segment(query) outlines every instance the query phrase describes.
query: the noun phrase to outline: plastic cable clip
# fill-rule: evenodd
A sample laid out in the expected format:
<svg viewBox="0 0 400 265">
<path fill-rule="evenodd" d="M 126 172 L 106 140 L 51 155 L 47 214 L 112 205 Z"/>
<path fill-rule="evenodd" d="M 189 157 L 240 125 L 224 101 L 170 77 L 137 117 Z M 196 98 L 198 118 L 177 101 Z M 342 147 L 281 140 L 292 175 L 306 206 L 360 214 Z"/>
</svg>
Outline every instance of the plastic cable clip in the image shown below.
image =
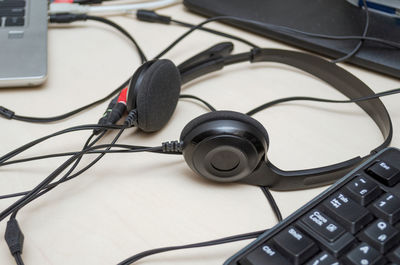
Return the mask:
<svg viewBox="0 0 400 265">
<path fill-rule="evenodd" d="M 5 233 L 5 239 L 12 255 L 16 254 L 17 253 L 22 253 L 24 240 L 24 236 L 22 232 L 16 219 L 10 219 L 7 223 L 7 225 Z"/>
<path fill-rule="evenodd" d="M 8 119 L 12 119 L 14 116 L 15 114 L 16 113 L 4 107 L 0 106 L 0 115 L 1 115 L 6 118 Z"/>
</svg>

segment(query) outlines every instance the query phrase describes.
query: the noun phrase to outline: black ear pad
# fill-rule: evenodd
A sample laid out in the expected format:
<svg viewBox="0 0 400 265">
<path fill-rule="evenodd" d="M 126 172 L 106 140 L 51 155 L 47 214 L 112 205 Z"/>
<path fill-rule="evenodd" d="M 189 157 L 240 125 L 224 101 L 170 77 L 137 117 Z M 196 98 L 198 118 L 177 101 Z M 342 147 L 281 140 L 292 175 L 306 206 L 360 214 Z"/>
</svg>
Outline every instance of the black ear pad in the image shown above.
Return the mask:
<svg viewBox="0 0 400 265">
<path fill-rule="evenodd" d="M 176 107 L 179 98 L 181 83 L 179 71 L 172 61 L 165 59 L 148 62 L 141 66 L 135 73 L 129 86 L 127 103 L 128 111 L 136 108 L 138 119 L 138 127 L 145 132 L 153 132 L 162 128 L 168 121 L 172 115 Z"/>
<path fill-rule="evenodd" d="M 202 115 L 190 121 L 183 129 L 180 136 L 181 142 L 186 136 L 190 132 L 196 127 L 206 122 L 218 120 L 234 120 L 244 122 L 250 124 L 256 128 L 264 135 L 267 145 L 269 145 L 269 137 L 267 132 L 263 125 L 259 122 L 253 118 L 245 114 L 237 112 L 231 111 L 213 111 L 215 112 L 210 112 Z"/>
<path fill-rule="evenodd" d="M 197 173 L 209 179 L 220 182 L 227 182 L 238 181 L 251 174 L 264 159 L 268 148 L 269 140 L 268 134 L 264 127 L 257 121 L 249 116 L 241 113 L 229 111 L 217 111 L 202 115 L 188 123 L 182 131 L 180 139 L 183 143 L 183 155 L 188 165 Z"/>
</svg>

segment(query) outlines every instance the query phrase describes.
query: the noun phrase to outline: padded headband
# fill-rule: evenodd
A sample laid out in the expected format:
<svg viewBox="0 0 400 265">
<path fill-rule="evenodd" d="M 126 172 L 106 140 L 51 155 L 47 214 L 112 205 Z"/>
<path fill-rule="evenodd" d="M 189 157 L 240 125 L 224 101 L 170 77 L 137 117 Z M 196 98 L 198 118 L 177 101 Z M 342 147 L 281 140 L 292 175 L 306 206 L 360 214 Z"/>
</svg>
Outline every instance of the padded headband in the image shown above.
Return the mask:
<svg viewBox="0 0 400 265">
<path fill-rule="evenodd" d="M 224 66 L 248 61 L 253 63 L 258 62 L 274 62 L 281 63 L 295 67 L 304 71 L 324 81 L 336 89 L 349 98 L 354 98 L 363 97 L 376 94 L 369 87 L 356 77 L 342 68 L 319 57 L 299 52 L 276 49 L 260 49 L 256 48 L 249 52 L 226 56 L 218 56 L 198 62 L 193 63 L 185 67 L 180 67 L 182 85 L 206 74 L 222 69 Z M 324 167 L 303 170 L 291 171 L 283 171 L 274 166 L 271 162 L 267 161 L 264 166 L 268 172 L 268 178 L 258 176 L 250 177 L 249 183 L 253 180 L 263 179 L 265 181 L 257 185 L 275 186 L 273 187 L 278 190 L 284 190 L 291 189 L 288 185 L 298 188 L 307 188 L 331 183 L 337 179 L 339 174 L 343 174 L 369 156 L 362 157 L 356 157 L 346 161 Z M 391 120 L 386 108 L 380 99 L 379 98 L 366 101 L 358 102 L 355 103 L 368 114 L 378 126 L 385 140 L 381 145 L 370 152 L 376 153 L 388 146 L 391 142 L 393 131 Z"/>
</svg>

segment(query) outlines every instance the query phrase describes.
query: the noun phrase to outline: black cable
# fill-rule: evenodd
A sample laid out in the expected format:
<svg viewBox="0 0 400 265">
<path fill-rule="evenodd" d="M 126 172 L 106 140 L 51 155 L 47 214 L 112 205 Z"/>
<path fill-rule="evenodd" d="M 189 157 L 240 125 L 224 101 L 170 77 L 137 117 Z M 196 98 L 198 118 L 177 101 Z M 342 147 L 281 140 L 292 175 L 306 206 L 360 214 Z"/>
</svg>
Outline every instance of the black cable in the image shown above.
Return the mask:
<svg viewBox="0 0 400 265">
<path fill-rule="evenodd" d="M 70 176 L 66 175 L 56 182 L 51 184 L 46 188 L 53 188 L 53 186 L 57 186 L 60 184 L 70 180 L 82 174 L 89 169 L 99 161 L 106 153 L 107 152 L 101 152 L 99 156 L 86 166 L 85 167 L 74 174 Z M 129 151 L 132 152 L 134 151 L 137 152 L 145 151 L 150 152 L 154 151 L 155 152 L 169 153 L 174 154 L 181 154 L 181 152 L 178 152 L 170 150 L 165 150 L 162 145 L 160 149 L 160 147 L 150 147 L 139 149 L 141 148 L 137 148 L 134 150 Z M 115 143 L 108 146 L 105 151 L 110 151 L 110 150 L 115 144 Z M 41 196 L 43 194 L 39 194 L 37 197 Z M 173 141 L 177 143 L 179 142 L 177 141 Z"/>
<path fill-rule="evenodd" d="M 96 135 L 92 133 L 90 137 L 88 138 L 83 147 L 82 150 L 83 151 L 94 146 L 101 138 L 105 135 L 106 131 L 103 131 L 100 135 L 99 134 L 93 142 L 91 140 Z M 81 156 L 77 158 L 77 159 L 68 171 L 58 182 L 62 183 L 66 180 L 79 164 L 83 156 L 83 153 Z M 50 184 L 45 187 L 46 190 L 45 194 L 46 193 L 56 187 L 58 184 L 53 183 L 51 184 Z M 32 200 L 33 200 L 43 195 L 44 193 L 39 193 L 39 194 L 35 196 Z M 12 218 L 16 218 L 17 211 L 15 211 L 12 216 Z M 25 196 L 27 194 L 30 192 L 26 192 Z"/>
<path fill-rule="evenodd" d="M 56 136 L 58 136 L 67 133 L 84 130 L 92 130 L 97 128 L 112 129 L 120 129 L 123 127 L 119 125 L 100 125 L 94 124 L 92 125 L 82 125 L 68 128 L 51 134 L 40 138 L 30 142 L 0 157 L 0 164 L 1 164 L 15 156 L 21 153 L 38 144 Z"/>
<path fill-rule="evenodd" d="M 275 200 L 268 187 L 264 186 L 260 186 L 261 189 L 268 201 L 279 223 L 280 222 L 283 220 L 282 215 L 278 206 Z"/>
<path fill-rule="evenodd" d="M 108 129 L 120 129 L 121 127 L 122 126 L 114 125 L 101 125 L 95 124 L 97 125 L 82 125 L 69 128 L 65 129 L 49 135 L 40 138 L 24 145 L 0 157 L 0 166 L 4 164 L 4 162 L 34 146 L 53 137 L 72 132 L 82 130 L 99 129 L 97 128 Z M 210 104 L 204 100 L 198 97 L 191 95 L 186 95 L 184 94 L 179 97 L 184 98 L 189 98 L 200 101 L 201 102 L 207 106 L 211 111 L 215 111 L 215 108 Z"/>
<path fill-rule="evenodd" d="M 111 150 L 105 151 L 107 150 L 97 151 L 90 151 L 84 154 L 93 154 L 124 153 L 148 152 L 161 153 L 166 154 L 162 151 L 161 147 L 146 147 L 136 148 L 136 145 L 135 148 L 130 150 Z M 0 199 L 6 199 L 14 197 L 22 196 L 27 194 L 31 191 L 26 191 L 22 192 L 4 195 L 0 195 Z M 70 180 L 75 177 L 76 177 L 77 173 L 75 174 L 68 177 L 68 178 L 61 182 L 60 181 L 54 182 L 48 185 L 45 189 L 50 188 L 63 182 Z M 79 152 L 73 152 L 69 153 L 65 153 L 49 155 L 54 157 L 57 156 L 69 156 L 77 154 Z M 102 145 L 100 146 L 96 146 L 90 149 L 93 150 L 99 148 L 99 149 L 107 147 L 118 147 L 118 145 Z M 32 160 L 36 160 L 37 159 L 31 158 Z M 14 161 L 17 163 L 20 161 Z"/>
<path fill-rule="evenodd" d="M 103 17 L 96 16 L 86 15 L 86 20 L 90 20 L 100 22 L 108 25 L 112 27 L 113 27 L 119 31 L 129 39 L 130 39 L 136 48 L 140 56 L 142 64 L 148 61 L 143 51 L 139 45 L 136 41 L 130 34 L 129 32 L 128 32 L 123 28 L 114 22 L 110 20 Z"/>
<path fill-rule="evenodd" d="M 184 94 L 180 94 L 179 98 L 183 98 L 183 99 L 187 98 L 192 99 L 199 101 L 205 105 L 208 109 L 212 111 L 216 111 L 216 109 L 210 104 L 206 101 L 196 96 L 192 95 Z"/>
<path fill-rule="evenodd" d="M 45 191 L 42 191 L 33 197 L 30 201 L 34 200 L 48 192 L 56 187 L 61 183 L 80 175 L 82 173 L 98 162 L 105 154 L 105 153 L 100 154 L 100 157 L 98 157 L 93 161 L 87 166 L 82 170 L 79 171 L 71 176 L 70 177 L 71 174 L 79 164 L 84 154 L 83 152 L 77 159 L 68 171 L 67 173 L 56 182 L 48 185 L 43 189 Z M 107 131 L 103 131 L 100 135 L 97 136 L 95 140 L 91 143 L 91 139 L 96 135 L 92 133 L 85 143 L 83 148 L 82 151 L 84 151 L 88 148 L 92 147 L 105 135 Z M 18 210 L 14 211 L 11 217 L 15 218 L 20 208 Z M 110 148 L 112 147 L 107 147 Z"/>
<path fill-rule="evenodd" d="M 8 215 L 12 213 L 11 218 L 15 218 L 19 210 L 27 204 L 39 197 L 45 194 L 56 186 L 81 174 L 92 166 L 97 162 L 103 157 L 105 153 L 102 153 L 98 158 L 83 169 L 71 176 L 68 175 L 73 172 L 71 170 L 55 183 L 50 183 L 60 174 L 75 160 L 80 158 L 86 153 L 96 147 L 91 147 L 85 149 L 78 153 L 73 156 L 65 162 L 53 172 L 44 180 L 32 190 L 28 192 L 25 196 L 10 206 L 0 214 L 0 221 L 4 219 Z M 136 111 L 131 111 L 125 121 L 122 127 L 111 143 L 106 147 L 106 151 L 109 151 L 119 138 L 125 129 L 131 127 L 136 119 Z M 95 141 L 99 140 L 106 132 L 104 131 L 102 135 L 100 136 L 92 143 L 89 145 L 94 145 Z M 164 152 L 164 146 L 153 148 L 156 149 L 160 149 Z M 88 140 L 85 145 L 85 146 L 91 141 Z"/>
<path fill-rule="evenodd" d="M 104 135 L 106 131 L 103 132 L 103 133 L 96 137 L 96 138 L 92 143 L 91 139 L 96 135 L 92 133 L 84 144 L 83 149 L 84 150 L 87 148 L 92 146 L 101 139 Z M 69 176 L 75 169 L 79 164 L 82 158 L 82 156 L 80 156 L 75 162 L 63 178 Z M 14 255 L 17 265 L 24 265 L 21 254 L 23 252 L 16 252 Z M 18 212 L 18 209 L 16 212 L 15 210 L 11 216 L 10 220 L 15 219 L 16 222 L 16 216 Z M 53 187 L 46 189 L 46 193 L 52 189 L 56 187 L 55 186 Z M 34 199 L 44 194 L 43 192 L 35 196 Z"/>
<path fill-rule="evenodd" d="M 46 193 L 52 189 L 58 185 L 56 185 L 46 190 L 41 194 L 40 192 L 44 189 L 75 160 L 81 158 L 82 156 L 89 149 L 84 149 L 76 155 L 70 158 L 70 162 L 67 161 L 53 172 L 53 173 L 38 185 L 26 195 L 11 206 L 6 209 L 10 209 L 14 208 L 11 216 L 15 218 L 16 215 L 20 209 L 32 201 Z M 125 124 L 116 135 L 111 143 L 111 145 L 115 144 L 122 134 L 127 127 Z M 69 176 L 64 175 L 59 181 L 63 181 Z M 112 148 L 107 146 L 106 150 L 110 150 Z M 8 211 L 6 210 L 1 213 Z M 0 221 L 2 220 L 0 216 Z"/>
<path fill-rule="evenodd" d="M 239 37 L 226 33 L 208 28 L 200 27 L 199 30 L 200 30 L 217 35 L 235 40 L 236 40 L 250 46 L 251 47 L 256 48 L 260 48 L 257 45 L 249 41 Z M 172 22 L 180 26 L 186 27 L 188 28 L 192 28 L 196 26 L 197 25 L 185 22 L 179 20 L 171 19 L 171 23 Z"/>
<path fill-rule="evenodd" d="M 55 14 L 50 14 L 49 19 L 49 23 L 67 24 L 78 21 L 83 21 L 90 20 L 99 22 L 110 26 L 114 28 L 127 37 L 133 44 L 137 50 L 141 59 L 142 64 L 143 63 L 148 61 L 143 51 L 139 45 L 129 32 L 127 32 L 124 28 L 112 21 L 103 17 L 89 15 L 85 14 L 65 13 L 59 13 Z"/>
<path fill-rule="evenodd" d="M 131 257 L 126 259 L 117 265 L 129 265 L 141 259 L 151 255 L 162 253 L 170 251 L 185 249 L 211 246 L 239 241 L 244 240 L 256 238 L 268 230 L 259 231 L 232 236 L 227 237 L 214 240 L 191 244 L 178 246 L 166 247 L 149 250 L 139 253 Z"/>
<path fill-rule="evenodd" d="M 331 61 L 331 63 L 336 63 L 343 62 L 347 60 L 353 56 L 359 51 L 361 47 L 364 42 L 364 40 L 360 40 L 354 49 L 346 55 L 342 57 Z M 365 26 L 363 32 L 362 37 L 366 37 L 368 31 L 370 20 L 369 12 L 366 0 L 362 0 L 364 8 L 365 14 L 365 21 L 366 19 Z"/>
<path fill-rule="evenodd" d="M 55 187 L 78 176 L 88 169 L 97 162 L 92 161 L 92 163 L 73 175 L 70 176 L 70 177 L 63 179 L 61 179 L 58 181 L 50 184 L 44 188 L 36 195 L 27 202 L 28 203 L 40 197 L 45 194 L 51 190 Z M 159 150 L 162 148 L 160 147 L 155 147 L 151 148 L 147 148 L 142 150 L 136 149 L 138 150 L 133 150 L 130 152 L 141 152 L 146 151 L 151 152 L 151 150 Z M 29 193 L 31 191 L 27 191 L 27 192 L 22 195 L 24 195 Z M 15 212 L 14 212 L 13 215 L 17 213 Z M 19 209 L 15 210 L 18 211 L 19 211 Z M 108 152 L 103 152 L 106 153 Z"/>
<path fill-rule="evenodd" d="M 140 9 L 136 11 L 136 16 L 138 20 L 143 21 L 157 23 L 172 25 L 170 24 L 173 23 L 179 26 L 181 26 L 191 28 L 196 26 L 196 25 L 189 23 L 173 19 L 169 16 L 161 15 L 156 12 L 152 10 L 148 10 Z M 208 28 L 200 27 L 198 29 L 209 33 L 236 40 L 250 46 L 250 47 L 255 48 L 259 48 L 257 45 L 249 41 L 239 37 L 223 32 Z"/>
<path fill-rule="evenodd" d="M 24 265 L 23 259 L 22 258 L 21 253 L 17 253 L 13 255 L 15 259 L 17 265 Z"/>
<path fill-rule="evenodd" d="M 272 29 L 276 31 L 296 33 L 307 36 L 337 40 L 366 40 L 373 41 L 377 42 L 400 49 L 400 43 L 398 43 L 378 38 L 369 37 L 365 36 L 337 36 L 321 34 L 311 33 L 282 26 L 279 26 L 267 23 L 255 21 L 248 19 L 240 18 L 232 16 L 219 16 L 217 17 L 210 18 L 198 24 L 190 29 L 179 37 L 174 41 L 166 48 L 157 55 L 154 59 L 159 59 L 179 43 L 190 34 L 194 31 L 199 29 L 204 25 L 216 21 L 226 21 L 243 22 L 248 24 L 261 26 L 266 27 Z"/>
<path fill-rule="evenodd" d="M 2 107 L 0 114 L 4 112 L 3 116 L 10 119 L 14 119 L 20 121 L 35 123 L 48 123 L 63 120 L 83 111 L 106 101 L 110 99 L 118 93 L 125 87 L 129 84 L 130 78 L 120 86 L 105 97 L 98 100 L 94 102 L 61 115 L 54 116 L 50 117 L 34 117 L 18 115 L 11 111 L 6 108 Z M 117 24 L 112 21 L 102 17 L 92 16 L 87 15 L 69 14 L 56 14 L 50 16 L 50 22 L 56 23 L 59 19 L 63 19 L 63 16 L 71 16 L 70 22 L 78 20 L 88 20 L 97 21 L 108 25 L 116 29 L 132 41 L 138 52 L 142 63 L 146 62 L 147 58 L 139 45 L 133 37 L 123 28 Z"/>
<path fill-rule="evenodd" d="M 47 123 L 54 122 L 66 119 L 79 113 L 83 111 L 93 107 L 106 101 L 112 98 L 116 95 L 124 88 L 129 84 L 130 80 L 131 79 L 128 79 L 116 89 L 106 96 L 100 99 L 86 105 L 78 108 L 74 110 L 68 112 L 64 114 L 59 115 L 50 117 L 34 117 L 17 115 L 15 114 L 10 117 L 10 119 L 14 119 L 20 121 L 28 122 L 33 123 Z"/>
<path fill-rule="evenodd" d="M 150 147 L 143 146 L 129 145 L 119 144 L 118 144 L 111 145 L 100 145 L 96 146 L 96 149 L 101 149 L 110 146 L 114 148 L 124 148 L 121 150 L 111 150 L 105 151 L 107 150 L 95 151 L 97 150 L 91 151 L 89 151 L 84 155 L 89 154 L 100 154 L 105 153 L 109 154 L 116 153 L 129 153 L 138 152 L 135 150 L 139 149 L 143 149 L 150 148 Z M 10 161 L 4 162 L 0 164 L 0 167 L 21 163 L 29 162 L 39 160 L 62 157 L 67 156 L 72 156 L 78 153 L 78 151 L 72 151 L 74 152 L 69 152 L 57 153 L 45 155 L 29 157 L 21 159 L 17 159 Z M 151 150 L 148 152 L 167 154 L 161 150 L 155 149 L 157 150 Z M 176 155 L 181 153 L 166 153 L 169 154 Z"/>
<path fill-rule="evenodd" d="M 86 148 L 91 147 L 105 135 L 106 131 L 104 131 L 92 142 L 91 143 L 92 138 L 96 135 L 92 133 L 86 141 L 82 149 L 83 150 L 88 149 Z M 79 164 L 83 156 L 83 155 L 79 157 L 74 163 L 65 175 L 65 176 L 69 176 L 75 169 Z"/>
<path fill-rule="evenodd" d="M 96 140 L 89 144 L 90 140 L 94 135 L 89 138 L 85 144 L 85 147 L 91 147 L 88 149 L 83 150 L 79 153 L 74 153 L 74 155 L 80 154 L 80 158 L 85 154 L 87 154 L 90 150 L 99 149 L 106 147 L 106 150 L 100 152 L 100 155 L 93 161 L 88 165 L 76 173 L 70 176 L 70 175 L 75 168 L 79 162 L 74 165 L 61 179 L 56 182 L 49 184 L 43 188 L 40 192 L 30 199 L 26 204 L 41 196 L 45 194 L 60 184 L 70 180 L 80 175 L 97 163 L 105 154 L 111 151 L 110 149 L 115 146 L 127 148 L 134 149 L 129 152 L 143 152 L 141 151 L 164 153 L 177 154 L 181 154 L 181 151 L 178 152 L 174 149 L 178 148 L 179 143 L 176 141 L 163 143 L 163 145 L 159 147 L 151 147 L 133 146 L 119 145 L 115 144 L 115 142 L 107 145 L 97 146 L 93 146 L 106 132 L 105 130 L 101 135 L 96 138 Z M 22 192 L 0 196 L 0 199 L 4 199 L 9 198 L 26 195 L 30 194 L 32 191 Z M 14 211 L 11 217 L 15 219 L 16 215 L 18 211 L 21 207 L 20 207 Z M 168 143 L 175 144 L 171 146 L 176 148 L 168 148 Z M 124 124 L 129 124 L 128 118 Z M 164 144 L 166 146 L 164 149 Z M 118 138 L 119 136 L 115 137 Z M 83 153 L 81 152 L 86 151 Z"/>
<path fill-rule="evenodd" d="M 312 101 L 316 102 L 335 103 L 353 103 L 374 99 L 385 96 L 387 96 L 400 93 L 400 88 L 390 90 L 378 93 L 368 96 L 347 100 L 336 100 L 319 98 L 311 97 L 298 96 L 294 97 L 288 97 L 274 100 L 270 102 L 264 104 L 258 107 L 253 109 L 246 113 L 247 115 L 251 116 L 258 112 L 278 104 L 291 101 Z"/>
<path fill-rule="evenodd" d="M 79 158 L 71 168 L 59 182 L 57 185 L 52 185 L 52 187 L 54 187 L 63 182 L 64 182 L 65 179 L 67 181 L 81 174 L 87 170 L 95 164 L 104 156 L 107 151 L 106 152 L 102 151 L 104 152 L 100 152 L 100 155 L 86 167 L 70 177 L 68 177 L 70 174 L 76 167 L 79 163 L 82 157 L 82 156 Z M 5 162 L 0 162 L 0 166 L 1 166 L 23 162 L 32 161 L 34 160 L 47 158 L 61 156 L 65 156 L 65 152 L 64 154 L 55 154 L 44 156 L 29 158 L 21 160 L 12 161 L 8 163 L 4 161 Z M 198 97 L 191 95 L 180 95 L 180 98 L 188 98 L 197 100 L 205 104 L 211 111 L 215 111 L 216 109 L 209 104 L 209 103 L 204 100 L 203 100 Z M 2 199 L 14 197 L 19 196 L 25 195 L 29 192 L 21 192 L 17 193 L 0 196 L 0 199 Z M 90 139 L 95 135 L 92 135 L 87 141 L 84 148 L 82 149 L 86 149 L 87 146 L 90 141 Z M 105 132 L 105 130 L 103 133 L 97 140 L 103 136 Z M 73 155 L 77 153 L 66 153 Z M 7 160 L 8 159 L 9 159 L 13 156 L 8 156 Z M 15 153 L 14 156 L 16 155 Z"/>
<path fill-rule="evenodd" d="M 90 149 L 85 149 L 70 158 L 66 161 L 60 166 L 41 182 L 30 192 L 26 195 L 15 202 L 0 213 L 0 222 L 6 218 L 9 215 L 25 206 L 28 203 L 44 188 L 48 185 L 60 174 L 70 165 L 83 154 Z M 115 143 L 123 132 L 127 126 L 123 126 L 113 140 L 111 144 L 115 144 Z"/>
<path fill-rule="evenodd" d="M 163 152 L 161 146 L 155 147 L 149 147 L 131 146 L 129 150 L 115 150 L 89 151 L 84 154 L 98 154 L 121 153 L 127 153 L 148 152 L 167 154 Z M 48 189 L 70 180 L 74 178 L 80 174 L 80 171 L 62 181 L 60 180 L 47 185 L 44 189 Z M 0 200 L 27 195 L 31 191 L 22 191 L 24 192 L 12 193 L 13 194 L 0 195 Z M 46 158 L 52 157 L 71 156 L 76 154 L 79 152 L 72 152 L 68 153 L 64 153 L 48 155 Z M 90 150 L 100 149 L 108 147 L 122 147 L 116 144 L 114 145 L 101 145 L 90 148 Z M 35 157 L 31 158 L 27 158 L 31 161 L 39 159 L 42 159 L 42 157 Z M 18 163 L 26 161 L 19 161 L 15 161 L 7 162 L 7 164 L 11 164 Z M 167 153 L 169 154 L 176 154 L 174 153 Z"/>
</svg>

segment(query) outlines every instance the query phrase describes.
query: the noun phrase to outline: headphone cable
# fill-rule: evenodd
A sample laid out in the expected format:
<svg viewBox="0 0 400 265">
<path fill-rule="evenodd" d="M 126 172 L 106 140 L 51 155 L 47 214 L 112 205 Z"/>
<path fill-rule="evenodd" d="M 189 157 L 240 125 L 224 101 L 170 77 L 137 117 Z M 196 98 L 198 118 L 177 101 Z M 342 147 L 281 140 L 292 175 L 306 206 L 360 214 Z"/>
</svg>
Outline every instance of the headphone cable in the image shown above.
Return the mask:
<svg viewBox="0 0 400 265">
<path fill-rule="evenodd" d="M 162 151 L 162 146 L 153 147 L 137 146 L 119 145 L 117 144 L 113 145 L 107 144 L 109 145 L 100 145 L 94 146 L 89 150 L 93 150 L 102 149 L 108 147 L 116 148 L 114 147 L 126 148 L 126 150 L 112 150 L 90 151 L 84 153 L 86 154 L 98 154 L 121 153 L 128 153 L 147 152 L 151 152 L 155 153 L 166 154 L 166 153 Z M 42 159 L 53 158 L 51 157 L 73 156 L 79 152 L 70 152 L 66 153 L 53 154 L 45 156 L 34 157 L 25 159 L 18 160 L 7 162 L 1 165 L 2 166 L 19 163 Z M 78 172 L 68 177 L 61 181 L 61 179 L 46 186 L 45 189 L 53 187 L 70 180 L 76 177 L 83 172 L 82 171 L 87 169 L 83 169 Z M 0 199 L 6 199 L 26 195 L 31 191 L 24 191 L 16 193 L 4 195 L 0 195 Z M 177 153 L 167 153 L 170 154 L 179 154 Z"/>
<path fill-rule="evenodd" d="M 103 17 L 88 15 L 86 15 L 86 20 L 90 20 L 100 22 L 115 28 L 116 29 L 128 38 L 133 43 L 136 48 L 141 60 L 141 62 L 142 64 L 148 61 L 148 60 L 142 49 L 135 39 L 133 38 L 131 34 L 122 27 L 116 23 L 110 20 Z"/>
<path fill-rule="evenodd" d="M 361 48 L 364 41 L 362 38 L 358 43 L 355 48 L 346 55 L 340 58 L 333 60 L 332 60 L 329 62 L 337 64 L 335 63 L 343 62 L 347 60 L 356 54 Z M 365 24 L 362 36 L 364 39 L 367 35 L 368 29 L 369 28 L 370 18 L 368 6 L 366 2 L 366 0 L 362 0 L 363 5 L 365 14 Z"/>
<path fill-rule="evenodd" d="M 400 93 L 400 88 L 396 88 L 396 89 L 389 90 L 378 93 L 371 95 L 352 99 L 346 100 L 337 100 L 320 98 L 299 96 L 282 98 L 271 101 L 251 110 L 245 114 L 251 116 L 261 111 L 278 104 L 293 101 L 309 101 L 329 103 L 353 103 L 370 100 L 382 97 L 396 94 Z"/>
<path fill-rule="evenodd" d="M 128 258 L 117 264 L 120 265 L 129 265 L 151 255 L 158 254 L 171 251 L 184 249 L 197 248 L 217 245 L 222 244 L 230 243 L 238 241 L 252 239 L 256 238 L 268 230 L 259 231 L 248 233 L 237 235 L 226 237 L 214 240 L 197 243 L 178 246 L 175 246 L 159 248 L 154 249 L 145 251 Z"/>
<path fill-rule="evenodd" d="M 56 136 L 58 136 L 67 133 L 85 130 L 92 130 L 97 128 L 112 129 L 122 129 L 122 126 L 118 125 L 99 125 L 91 124 L 93 125 L 88 124 L 90 125 L 82 125 L 76 126 L 61 130 L 51 134 L 32 141 L 0 157 L 0 165 L 6 161 L 19 154 L 38 144 Z"/>
<path fill-rule="evenodd" d="M 141 60 L 142 64 L 148 61 L 147 58 L 142 49 L 135 39 L 133 38 L 131 34 L 122 27 L 113 21 L 103 17 L 83 14 L 67 13 L 60 13 L 56 14 L 51 14 L 49 17 L 49 22 L 52 23 L 68 24 L 73 22 L 90 20 L 99 22 L 111 26 L 124 35 L 131 41 L 137 50 Z"/>
<path fill-rule="evenodd" d="M 116 153 L 128 153 L 137 152 L 136 149 L 140 149 L 153 148 L 151 147 L 134 145 L 120 144 L 116 144 L 112 145 L 108 144 L 103 144 L 101 145 L 97 145 L 90 151 L 86 152 L 85 155 L 90 154 L 98 154 L 105 153 L 109 154 Z M 78 153 L 80 151 L 71 151 L 69 152 L 55 153 L 44 155 L 28 157 L 4 162 L 0 164 L 0 167 L 16 164 L 23 163 L 40 160 L 63 157 L 68 156 L 72 156 Z M 170 152 L 166 153 L 161 150 L 155 149 L 148 152 L 163 154 L 182 154 L 180 153 L 172 153 Z M 110 146 L 113 148 L 121 148 L 118 150 L 97 150 L 105 148 Z"/>
<path fill-rule="evenodd" d="M 76 160 L 72 166 L 70 168 L 66 174 L 56 182 L 54 183 L 48 184 L 44 189 L 43 187 L 44 192 L 42 191 L 33 197 L 29 202 L 43 195 L 56 187 L 60 183 L 64 182 L 72 173 L 80 163 L 84 153 L 82 153 Z M 87 149 L 92 147 L 105 135 L 106 131 L 104 131 L 99 135 L 92 141 L 91 140 L 96 135 L 92 133 L 89 137 L 85 143 L 83 148 L 82 151 L 84 151 Z M 14 211 L 11 217 L 16 218 L 17 213 L 19 209 L 15 211 Z M 29 194 L 29 192 L 26 194 L 25 195 Z M 54 184 L 57 183 L 58 182 L 58 184 Z"/>
<path fill-rule="evenodd" d="M 187 94 L 180 94 L 179 98 L 182 99 L 191 99 L 196 100 L 204 104 L 209 110 L 213 112 L 214 111 L 216 111 L 216 108 L 211 105 L 211 104 L 204 100 L 196 96 Z"/>
<path fill-rule="evenodd" d="M 83 150 L 77 153 L 71 157 L 60 166 L 26 195 L 15 202 L 0 213 L 0 222 L 9 215 L 11 214 L 11 217 L 15 217 L 18 211 L 27 204 L 44 194 L 48 192 L 48 190 L 41 191 L 44 189 L 67 168 L 75 161 L 80 158 L 94 147 L 90 147 Z M 129 114 L 124 123 L 124 124 L 112 141 L 106 149 L 108 152 L 112 147 L 118 140 L 126 128 L 132 127 L 135 123 L 136 117 L 135 119 L 136 111 L 134 110 L 129 113 Z M 93 161 L 86 167 L 75 174 L 74 173 L 74 177 L 78 176 L 95 164 L 106 154 L 102 153 Z M 54 185 L 54 187 L 68 179 L 68 174 L 73 173 L 70 171 L 60 179 L 57 185 Z M 104 131 L 97 139 L 100 139 L 105 133 Z M 51 186 L 50 190 L 53 188 Z"/>
<path fill-rule="evenodd" d="M 280 222 L 283 220 L 281 212 L 269 188 L 265 186 L 260 186 L 260 188 L 267 199 L 275 215 L 278 222 Z"/>
<path fill-rule="evenodd" d="M 380 43 L 400 49 L 400 43 L 395 42 L 386 40 L 379 38 L 370 37 L 366 36 L 338 36 L 322 34 L 312 33 L 294 29 L 287 27 L 283 26 L 279 26 L 267 23 L 231 16 L 218 16 L 207 19 L 191 28 L 186 32 L 179 37 L 174 41 L 166 48 L 159 53 L 154 59 L 158 59 L 163 56 L 184 39 L 193 32 L 201 28 L 205 25 L 212 22 L 219 21 L 229 21 L 245 23 L 252 25 L 261 26 L 269 28 L 276 31 L 296 33 L 310 37 L 322 38 L 336 40 L 367 40 Z M 368 18 L 364 31 L 368 30 L 369 20 Z M 366 9 L 366 12 L 369 19 L 368 9 Z M 355 51 L 353 51 L 348 54 L 350 54 Z"/>
<path fill-rule="evenodd" d="M 12 119 L 25 122 L 36 123 L 49 123 L 58 121 L 66 119 L 79 113 L 83 111 L 93 107 L 106 101 L 110 99 L 120 92 L 120 91 L 130 83 L 130 77 L 118 87 L 105 97 L 86 105 L 76 109 L 60 115 L 49 117 L 34 117 L 18 115 L 13 111 L 7 108 L 0 106 L 0 115 L 8 119 Z M 50 23 L 68 23 L 76 21 L 89 20 L 100 22 L 108 25 L 115 28 L 129 39 L 133 43 L 137 50 L 139 54 L 142 63 L 146 62 L 147 58 L 139 44 L 136 41 L 126 30 L 114 22 L 108 19 L 101 17 L 85 15 L 73 14 L 54 14 L 50 16 Z"/>
<path fill-rule="evenodd" d="M 128 79 L 116 89 L 106 96 L 100 99 L 81 107 L 63 114 L 55 116 L 49 117 L 34 117 L 17 115 L 12 111 L 0 105 L 0 115 L 8 119 L 12 119 L 25 122 L 36 123 L 49 123 L 58 121 L 66 119 L 71 117 L 83 111 L 93 107 L 106 101 L 112 98 L 116 95 L 125 87 L 129 84 L 130 79 Z"/>
<path fill-rule="evenodd" d="M 83 154 L 91 149 L 85 149 L 71 157 L 61 165 L 42 181 L 33 189 L 26 195 L 15 202 L 0 213 L 0 222 L 6 218 L 6 217 L 14 212 L 19 210 L 32 200 L 42 189 L 48 185 L 60 174 L 70 165 Z M 115 144 L 116 142 L 127 127 L 125 124 L 119 131 L 111 143 L 111 144 Z M 108 147 L 108 151 L 109 149 L 112 147 Z"/>
<path fill-rule="evenodd" d="M 15 259 L 17 265 L 24 265 L 23 259 L 22 258 L 21 253 L 17 253 L 13 255 Z"/>
<path fill-rule="evenodd" d="M 91 125 L 81 125 L 65 129 L 40 138 L 30 142 L 4 155 L 0 157 L 0 166 L 2 166 L 4 162 L 27 150 L 32 147 L 49 139 L 63 134 L 78 131 L 84 130 L 103 129 L 119 129 L 123 128 L 119 125 L 105 125 L 93 124 Z M 216 110 L 211 104 L 204 100 L 194 95 L 183 94 L 179 97 L 183 99 L 187 98 L 199 101 L 212 111 Z"/>
</svg>

